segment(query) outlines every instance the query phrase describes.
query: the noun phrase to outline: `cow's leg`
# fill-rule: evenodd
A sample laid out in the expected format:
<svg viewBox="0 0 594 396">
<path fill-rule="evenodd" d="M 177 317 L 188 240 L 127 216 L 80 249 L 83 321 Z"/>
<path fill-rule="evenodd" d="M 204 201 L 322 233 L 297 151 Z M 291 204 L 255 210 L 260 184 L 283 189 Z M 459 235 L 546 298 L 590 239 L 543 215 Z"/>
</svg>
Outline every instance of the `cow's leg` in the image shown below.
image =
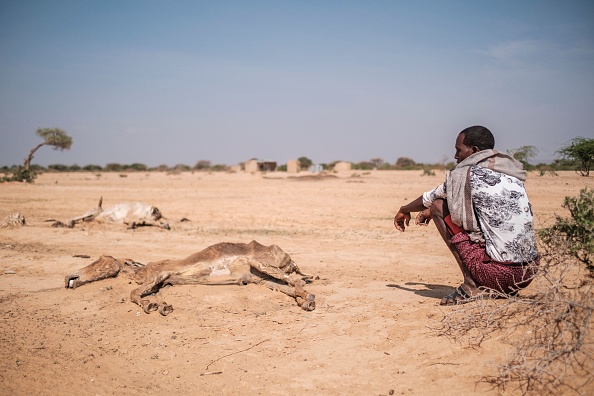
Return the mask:
<svg viewBox="0 0 594 396">
<path fill-rule="evenodd" d="M 164 317 L 173 311 L 173 307 L 165 302 L 158 303 L 142 298 L 144 297 L 158 292 L 170 275 L 168 272 L 161 272 L 150 279 L 140 287 L 133 290 L 130 295 L 131 302 L 138 304 L 143 309 L 145 313 L 149 313 L 153 311 L 158 310 Z"/>
<path fill-rule="evenodd" d="M 89 214 L 83 215 L 70 219 L 68 222 L 68 225 L 71 229 L 75 224 L 79 222 L 89 222 L 95 219 L 99 213 L 93 213 Z"/>
<path fill-rule="evenodd" d="M 303 309 L 307 311 L 313 311 L 315 308 L 315 295 L 307 292 L 304 288 L 305 282 L 301 280 L 295 282 L 295 288 L 296 300 L 299 306 Z"/>
<path fill-rule="evenodd" d="M 315 295 L 307 293 L 303 288 L 302 282 L 296 282 L 295 287 L 286 285 L 279 284 L 274 282 L 268 281 L 265 285 L 272 290 L 276 290 L 295 298 L 298 305 L 304 310 L 309 311 L 313 311 L 315 308 Z"/>
<path fill-rule="evenodd" d="M 291 287 L 287 289 L 277 289 L 280 291 L 295 298 L 299 306 L 308 311 L 315 309 L 315 295 L 305 291 L 303 287 L 305 282 L 302 280 L 295 280 L 277 267 L 255 260 L 249 258 L 249 263 L 251 267 L 260 272 L 273 278 L 286 283 Z M 288 293 L 289 289 L 292 293 Z"/>
<path fill-rule="evenodd" d="M 74 273 L 65 276 L 65 287 L 74 289 L 75 288 L 88 283 L 112 277 L 116 277 L 123 267 L 123 263 L 110 256 L 101 256 L 99 259 L 87 266 Z"/>
<path fill-rule="evenodd" d="M 135 229 L 139 227 L 145 226 L 149 227 L 152 226 L 162 228 L 167 230 L 171 229 L 169 224 L 167 223 L 163 223 L 159 221 L 143 220 L 135 220 L 137 221 L 125 222 L 126 225 L 128 225 L 128 229 Z"/>
<path fill-rule="evenodd" d="M 260 272 L 273 278 L 286 283 L 292 286 L 294 285 L 294 280 L 290 278 L 290 276 L 286 273 L 277 267 L 249 258 L 248 257 L 248 262 L 251 267 L 259 272 Z"/>
<path fill-rule="evenodd" d="M 102 198 L 101 196 L 98 205 L 98 207 L 86 213 L 81 216 L 76 217 L 69 220 L 67 226 L 71 228 L 73 228 L 76 223 L 81 221 L 84 222 L 92 221 L 93 220 L 103 211 L 102 206 Z"/>
</svg>

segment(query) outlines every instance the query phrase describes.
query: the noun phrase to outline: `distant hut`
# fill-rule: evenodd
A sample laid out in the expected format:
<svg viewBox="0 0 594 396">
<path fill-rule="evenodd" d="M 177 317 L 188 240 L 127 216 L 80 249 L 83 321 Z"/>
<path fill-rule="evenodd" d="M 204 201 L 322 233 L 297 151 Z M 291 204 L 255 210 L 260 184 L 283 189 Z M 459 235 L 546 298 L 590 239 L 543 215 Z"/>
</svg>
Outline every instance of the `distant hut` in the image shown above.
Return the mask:
<svg viewBox="0 0 594 396">
<path fill-rule="evenodd" d="M 277 165 L 276 161 L 262 160 L 263 161 L 258 161 L 258 170 L 262 172 L 272 172 L 276 171 Z"/>
<path fill-rule="evenodd" d="M 349 162 L 337 162 L 334 167 L 334 171 L 338 172 L 345 171 L 351 171 L 351 163 Z"/>
<path fill-rule="evenodd" d="M 297 160 L 289 160 L 287 163 L 287 173 L 293 174 L 294 173 L 299 173 L 301 169 L 300 162 Z"/>
<path fill-rule="evenodd" d="M 254 173 L 258 172 L 258 161 L 255 159 L 254 159 L 247 161 L 245 164 L 245 171 L 250 173 Z"/>
<path fill-rule="evenodd" d="M 263 160 L 253 159 L 245 162 L 245 171 L 250 173 L 263 172 L 271 172 L 276 171 L 277 165 L 276 161 Z"/>
</svg>

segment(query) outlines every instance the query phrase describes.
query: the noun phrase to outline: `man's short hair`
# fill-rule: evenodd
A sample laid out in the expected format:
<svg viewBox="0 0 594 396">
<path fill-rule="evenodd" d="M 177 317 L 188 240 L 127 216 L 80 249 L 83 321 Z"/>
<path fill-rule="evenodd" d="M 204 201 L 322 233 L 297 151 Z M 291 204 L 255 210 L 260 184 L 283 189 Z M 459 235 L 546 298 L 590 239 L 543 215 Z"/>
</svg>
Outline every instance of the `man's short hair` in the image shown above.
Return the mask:
<svg viewBox="0 0 594 396">
<path fill-rule="evenodd" d="M 480 150 L 493 149 L 495 144 L 494 137 L 490 130 L 485 127 L 476 125 L 478 126 L 470 126 L 459 133 L 464 135 L 463 144 L 469 147 L 477 146 Z"/>
</svg>

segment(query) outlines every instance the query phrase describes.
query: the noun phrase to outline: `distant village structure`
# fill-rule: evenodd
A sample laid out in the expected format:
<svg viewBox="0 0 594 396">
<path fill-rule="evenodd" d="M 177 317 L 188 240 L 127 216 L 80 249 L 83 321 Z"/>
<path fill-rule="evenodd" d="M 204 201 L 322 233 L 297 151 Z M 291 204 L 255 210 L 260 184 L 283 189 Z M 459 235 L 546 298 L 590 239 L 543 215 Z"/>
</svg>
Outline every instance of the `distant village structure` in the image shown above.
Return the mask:
<svg viewBox="0 0 594 396">
<path fill-rule="evenodd" d="M 338 172 L 345 171 L 351 171 L 351 163 L 342 161 L 343 162 L 337 162 L 334 167 L 334 171 Z"/>
<path fill-rule="evenodd" d="M 289 160 L 287 163 L 287 173 L 291 174 L 295 174 L 300 172 L 301 170 L 301 166 L 299 161 L 297 160 Z"/>
<path fill-rule="evenodd" d="M 272 172 L 276 171 L 277 165 L 275 161 L 253 159 L 246 162 L 244 170 L 249 173 L 264 172 Z"/>
<path fill-rule="evenodd" d="M 321 173 L 323 170 L 323 166 L 320 164 L 311 164 L 313 165 L 309 166 L 308 171 L 310 173 Z"/>
<path fill-rule="evenodd" d="M 252 159 L 242 164 L 232 168 L 232 171 L 243 171 L 248 173 L 269 172 L 275 172 L 278 166 L 276 161 L 256 159 Z M 288 160 L 286 166 L 286 172 L 289 174 L 297 174 L 302 171 L 301 165 L 298 160 Z M 335 164 L 333 168 L 333 172 L 346 172 L 351 171 L 353 165 L 349 162 L 341 161 Z M 306 169 L 310 173 L 320 173 L 324 171 L 322 164 L 313 164 Z"/>
</svg>

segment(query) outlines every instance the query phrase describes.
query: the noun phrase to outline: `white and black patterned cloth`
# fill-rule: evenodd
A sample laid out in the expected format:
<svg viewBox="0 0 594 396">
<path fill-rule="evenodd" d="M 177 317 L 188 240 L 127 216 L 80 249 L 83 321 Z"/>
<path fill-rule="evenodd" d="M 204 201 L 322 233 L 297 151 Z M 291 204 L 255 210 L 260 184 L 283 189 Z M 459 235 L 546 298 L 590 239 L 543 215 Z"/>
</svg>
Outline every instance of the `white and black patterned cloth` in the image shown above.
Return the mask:
<svg viewBox="0 0 594 396">
<path fill-rule="evenodd" d="M 528 198 L 522 181 L 514 177 L 479 166 L 472 166 L 470 173 L 470 182 L 472 203 L 474 211 L 484 237 L 487 255 L 495 261 L 519 263 L 532 261 L 538 257 L 535 238 L 533 216 Z M 442 183 L 434 189 L 423 194 L 423 205 L 429 208 L 436 199 L 447 199 L 446 183 Z"/>
</svg>

